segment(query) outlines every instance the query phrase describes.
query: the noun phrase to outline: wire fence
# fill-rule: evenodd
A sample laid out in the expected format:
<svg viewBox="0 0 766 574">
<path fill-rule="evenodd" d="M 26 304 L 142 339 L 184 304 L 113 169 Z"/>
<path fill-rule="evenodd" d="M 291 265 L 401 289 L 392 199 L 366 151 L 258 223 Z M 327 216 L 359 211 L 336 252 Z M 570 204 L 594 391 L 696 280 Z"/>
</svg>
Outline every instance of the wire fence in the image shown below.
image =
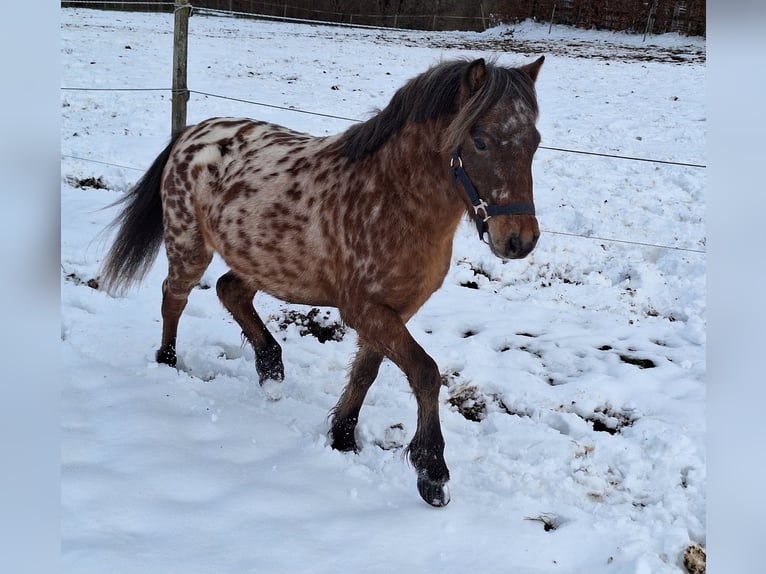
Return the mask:
<svg viewBox="0 0 766 574">
<path fill-rule="evenodd" d="M 601 157 L 620 160 L 643 162 L 689 168 L 704 169 L 707 165 L 690 162 L 638 157 L 592 151 L 540 145 L 540 149 L 562 153 Z M 356 123 L 364 120 L 349 117 L 269 103 L 228 96 L 191 89 L 185 91 L 185 93 L 221 99 L 263 107 Z M 691 248 L 664 245 L 656 243 L 644 242 L 603 237 L 550 230 L 542 230 L 546 233 L 613 243 L 624 244 L 706 255 L 706 250 Z M 154 92 L 161 91 L 173 93 L 172 88 L 156 87 L 152 88 L 108 87 L 69 87 L 61 87 L 61 91 L 104 92 Z M 121 165 L 94 159 L 62 154 L 64 158 L 142 172 L 146 169 L 132 166 Z M 100 4 L 106 4 L 125 5 L 129 2 L 113 2 L 93 2 Z M 145 5 L 147 2 L 130 2 L 137 5 Z M 167 2 L 163 3 L 174 7 L 174 3 Z M 79 2 L 86 4 L 90 2 Z"/>
<path fill-rule="evenodd" d="M 706 168 L 706 165 L 692 162 L 630 156 L 603 152 L 591 151 L 541 145 L 539 148 L 551 151 L 634 161 L 702 169 Z M 222 95 L 193 89 L 183 91 L 193 94 L 264 107 L 298 113 L 357 123 L 365 120 L 360 119 L 291 107 Z M 62 91 L 124 92 L 159 91 L 173 92 L 171 88 L 108 88 L 74 87 L 62 87 Z"/>
<path fill-rule="evenodd" d="M 705 254 L 707 250 L 675 246 L 671 246 L 654 243 L 636 241 L 590 235 L 579 234 L 568 232 L 564 232 L 541 228 L 541 233 L 584 239 L 594 240 L 603 242 L 654 248 L 665 250 L 699 254 Z M 146 172 L 145 168 L 130 166 L 67 154 L 61 154 L 62 158 L 91 163 L 139 172 Z"/>
<path fill-rule="evenodd" d="M 557 231 L 541 228 L 541 233 L 563 236 L 601 241 L 611 243 L 630 245 L 674 251 L 701 254 L 706 254 L 706 250 L 674 246 L 670 246 L 653 243 L 619 239 Z M 139 172 L 145 172 L 146 168 L 141 168 L 119 164 L 67 154 L 61 154 L 62 158 L 91 163 Z"/>
</svg>

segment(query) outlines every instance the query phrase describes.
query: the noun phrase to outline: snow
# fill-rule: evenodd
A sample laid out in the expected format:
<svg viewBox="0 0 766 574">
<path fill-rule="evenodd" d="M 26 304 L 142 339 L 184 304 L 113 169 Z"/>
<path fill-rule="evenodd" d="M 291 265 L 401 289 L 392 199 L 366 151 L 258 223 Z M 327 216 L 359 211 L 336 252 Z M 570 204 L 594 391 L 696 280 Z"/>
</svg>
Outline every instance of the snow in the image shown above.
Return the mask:
<svg viewBox="0 0 766 574">
<path fill-rule="evenodd" d="M 65 572 L 354 572 L 679 573 L 687 545 L 706 542 L 705 355 L 705 169 L 538 150 L 534 164 L 536 204 L 543 233 L 535 251 L 525 260 L 504 262 L 491 255 L 468 220 L 458 229 L 450 271 L 443 286 L 408 324 L 412 334 L 435 359 L 445 378 L 440 401 L 452 501 L 444 510 L 430 509 L 417 495 L 414 472 L 401 455 L 415 428 L 415 402 L 402 374 L 386 361 L 363 407 L 357 434 L 359 454 L 335 453 L 327 443 L 328 415 L 342 390 L 355 342 L 354 332 L 324 344 L 284 321 L 287 311 L 310 311 L 258 294 L 255 305 L 283 346 L 286 378 L 279 391 L 258 387 L 251 351 L 209 287 L 227 268 L 215 258 L 180 321 L 178 371 L 153 362 L 160 335 L 160 287 L 165 268 L 163 253 L 141 286 L 120 299 L 91 288 L 110 239 L 100 234 L 115 212 L 106 207 L 128 190 L 164 146 L 171 128 L 169 91 L 62 91 L 61 258 L 62 420 L 62 563 Z M 530 63 L 538 53 L 472 50 L 510 36 L 547 54 L 537 85 L 543 146 L 705 164 L 706 134 L 704 40 L 678 36 L 638 37 L 524 23 L 479 34 L 362 30 L 194 15 L 190 22 L 189 88 L 200 92 L 359 119 L 371 116 L 403 82 L 444 58 L 493 57 L 503 65 Z M 168 88 L 171 79 L 172 15 L 61 10 L 62 86 L 70 88 Z M 216 115 L 256 117 L 318 135 L 340 132 L 351 122 L 194 94 L 189 101 L 189 124 Z M 106 189 L 77 186 L 77 181 L 100 177 Z M 668 49 L 689 57 L 666 59 Z"/>
</svg>

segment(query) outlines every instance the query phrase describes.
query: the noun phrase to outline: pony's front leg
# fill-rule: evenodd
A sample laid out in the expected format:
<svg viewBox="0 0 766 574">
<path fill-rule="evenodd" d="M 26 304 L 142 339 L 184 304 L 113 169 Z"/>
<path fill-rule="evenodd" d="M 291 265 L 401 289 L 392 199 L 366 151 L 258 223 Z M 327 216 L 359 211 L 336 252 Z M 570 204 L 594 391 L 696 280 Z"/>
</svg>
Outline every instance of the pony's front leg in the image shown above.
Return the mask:
<svg viewBox="0 0 766 574">
<path fill-rule="evenodd" d="M 450 502 L 449 491 L 446 484 L 449 480 L 449 471 L 443 455 L 445 445 L 440 426 L 438 406 L 438 398 L 441 381 L 437 366 L 429 356 L 425 355 L 432 364 L 421 371 L 421 376 L 414 380 L 410 377 L 410 383 L 414 391 L 418 405 L 418 420 L 416 432 L 407 450 L 410 460 L 417 471 L 417 485 L 420 495 L 428 504 L 438 507 L 444 506 Z"/>
<path fill-rule="evenodd" d="M 403 320 L 394 310 L 382 305 L 367 305 L 353 313 L 340 312 L 345 322 L 356 329 L 363 344 L 391 359 L 406 375 L 416 398 L 418 410 L 417 429 L 407 450 L 410 460 L 418 473 L 417 485 L 420 495 L 428 504 L 438 507 L 445 506 L 450 500 L 447 484 L 449 480 L 449 472 L 443 456 L 444 441 L 440 426 L 438 397 L 441 386 L 441 378 L 436 363 L 414 339 L 406 328 Z"/>
</svg>

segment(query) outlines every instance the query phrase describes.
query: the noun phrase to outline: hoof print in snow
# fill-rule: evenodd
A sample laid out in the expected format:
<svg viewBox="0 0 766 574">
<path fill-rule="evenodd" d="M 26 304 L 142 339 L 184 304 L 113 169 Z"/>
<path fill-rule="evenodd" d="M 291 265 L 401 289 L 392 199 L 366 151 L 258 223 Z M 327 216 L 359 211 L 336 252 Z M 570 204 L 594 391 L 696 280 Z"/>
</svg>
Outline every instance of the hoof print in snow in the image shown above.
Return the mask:
<svg viewBox="0 0 766 574">
<path fill-rule="evenodd" d="M 706 551 L 700 544 L 695 543 L 687 547 L 683 556 L 683 563 L 686 571 L 690 574 L 705 574 L 706 570 Z"/>
<path fill-rule="evenodd" d="M 632 415 L 624 411 L 613 410 L 609 405 L 595 409 L 591 415 L 580 415 L 585 420 L 592 423 L 594 432 L 605 432 L 612 435 L 620 433 L 623 428 L 631 426 L 636 420 Z"/>
<path fill-rule="evenodd" d="M 515 334 L 518 336 L 530 338 L 535 338 L 538 336 L 537 335 L 526 332 L 519 332 Z"/>
<path fill-rule="evenodd" d="M 304 337 L 309 335 L 315 337 L 320 343 L 324 343 L 328 341 L 341 341 L 345 335 L 347 329 L 338 321 L 331 320 L 331 311 L 327 310 L 320 317 L 320 309 L 315 307 L 306 313 L 294 310 L 288 311 L 284 311 L 284 315 L 278 325 L 279 329 L 283 331 L 287 329 L 289 325 L 294 324 L 298 327 L 299 334 Z"/>
<path fill-rule="evenodd" d="M 549 514 L 542 514 L 536 517 L 525 517 L 525 520 L 538 522 L 542 523 L 545 532 L 550 532 L 556 530 L 563 522 L 559 517 Z"/>
<path fill-rule="evenodd" d="M 476 387 L 465 385 L 460 385 L 450 389 L 449 394 L 448 403 L 458 411 L 462 416 L 468 420 L 476 422 L 480 422 L 486 417 L 487 411 L 487 407 L 486 400 L 480 394 Z"/>
<path fill-rule="evenodd" d="M 624 363 L 636 366 L 641 369 L 648 369 L 656 367 L 656 363 L 650 359 L 642 358 L 626 353 L 620 353 L 619 356 L 620 360 Z M 611 345 L 606 344 L 596 348 L 600 351 L 610 351 L 614 349 Z M 629 348 L 628 352 L 633 352 L 633 350 Z"/>
<path fill-rule="evenodd" d="M 621 361 L 628 364 L 634 365 L 640 368 L 640 369 L 655 368 L 656 364 L 652 360 L 648 359 L 644 359 L 624 354 L 619 355 Z"/>
<path fill-rule="evenodd" d="M 467 420 L 474 422 L 482 422 L 490 411 L 503 413 L 508 415 L 526 417 L 530 417 L 531 413 L 509 408 L 498 393 L 484 393 L 476 386 L 466 383 L 456 382 L 460 375 L 459 371 L 448 374 L 442 374 L 442 385 L 448 388 L 448 397 L 447 402 L 450 406 Z"/>
<path fill-rule="evenodd" d="M 385 430 L 383 438 L 373 441 L 374 444 L 383 450 L 398 450 L 403 448 L 405 444 L 406 434 L 404 425 L 401 423 L 397 423 L 390 426 Z"/>
</svg>

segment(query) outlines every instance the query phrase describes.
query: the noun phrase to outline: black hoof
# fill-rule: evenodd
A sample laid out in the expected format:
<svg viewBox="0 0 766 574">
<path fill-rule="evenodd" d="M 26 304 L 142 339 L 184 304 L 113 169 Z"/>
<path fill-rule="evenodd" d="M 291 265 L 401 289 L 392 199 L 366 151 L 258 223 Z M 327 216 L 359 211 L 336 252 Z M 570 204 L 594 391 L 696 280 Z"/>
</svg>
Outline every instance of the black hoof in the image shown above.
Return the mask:
<svg viewBox="0 0 766 574">
<path fill-rule="evenodd" d="M 159 349 L 156 353 L 156 362 L 174 367 L 176 366 L 177 360 L 175 350 L 172 346 L 168 346 Z"/>
<path fill-rule="evenodd" d="M 343 452 L 356 452 L 358 449 L 355 440 L 355 429 L 357 422 L 357 418 L 349 418 L 347 419 L 334 421 L 330 433 L 332 441 L 331 445 L 333 449 Z"/>
<path fill-rule="evenodd" d="M 445 481 L 434 481 L 426 477 L 424 472 L 420 472 L 418 475 L 417 485 L 419 493 L 425 502 L 434 507 L 445 507 L 450 501 L 450 494 Z"/>
<path fill-rule="evenodd" d="M 259 381 L 262 386 L 265 381 L 271 381 L 282 382 L 284 379 L 284 367 L 281 358 L 281 349 L 277 345 L 276 347 L 256 350 L 256 370 L 259 376 Z"/>
<path fill-rule="evenodd" d="M 283 370 L 275 371 L 277 370 L 270 370 L 264 371 L 258 370 L 259 378 L 259 383 L 262 387 L 267 381 L 282 383 L 284 379 L 284 374 Z"/>
</svg>

